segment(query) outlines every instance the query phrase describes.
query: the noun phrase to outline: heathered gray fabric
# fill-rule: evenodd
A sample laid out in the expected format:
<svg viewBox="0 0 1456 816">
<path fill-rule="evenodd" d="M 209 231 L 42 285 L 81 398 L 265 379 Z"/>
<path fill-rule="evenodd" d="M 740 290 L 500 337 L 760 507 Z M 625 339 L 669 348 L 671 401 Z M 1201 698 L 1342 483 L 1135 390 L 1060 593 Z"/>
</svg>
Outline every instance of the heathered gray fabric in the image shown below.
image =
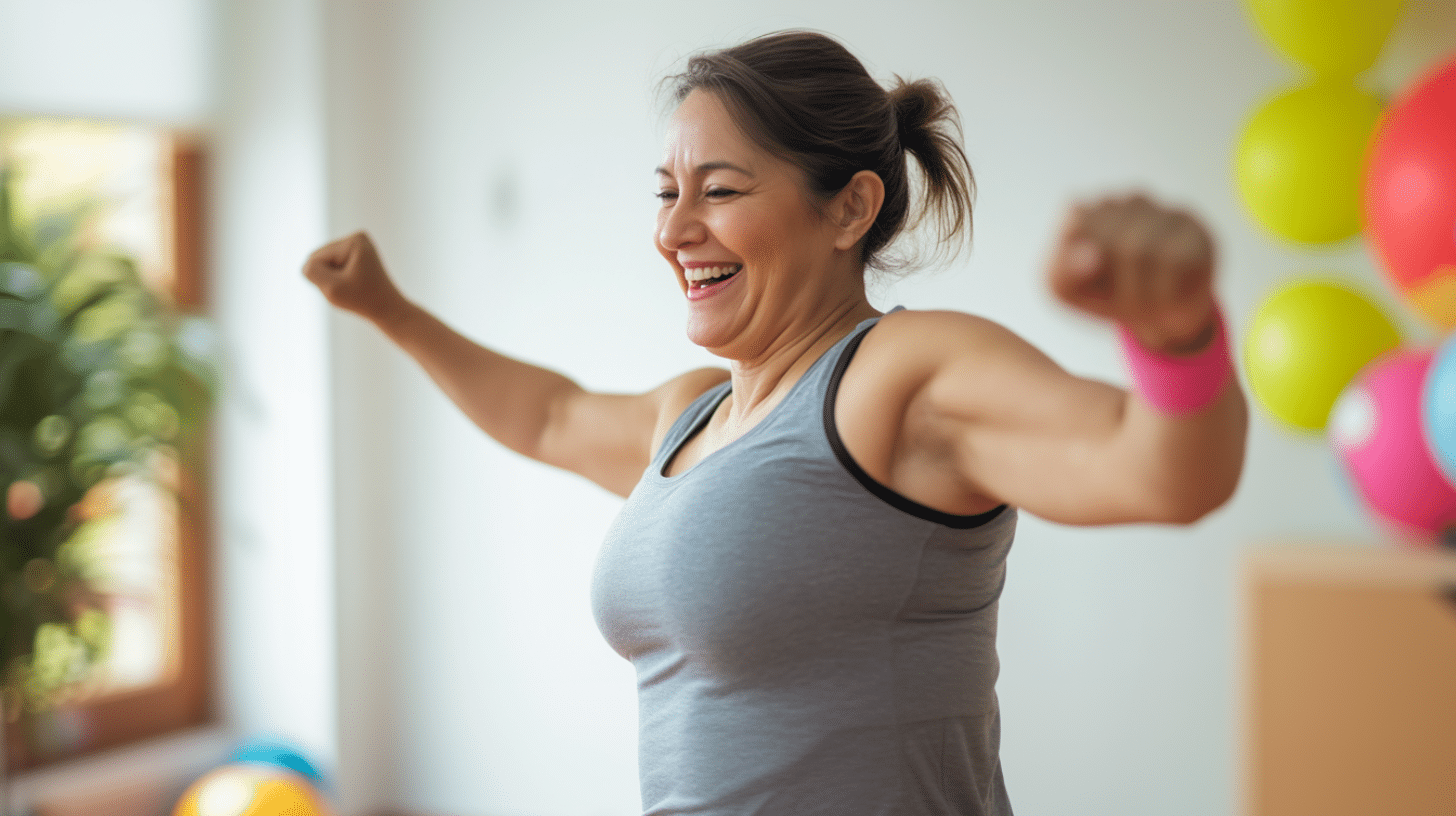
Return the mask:
<svg viewBox="0 0 1456 816">
<path fill-rule="evenodd" d="M 639 687 L 641 787 L 645 814 L 710 814 L 714 816 L 1006 816 L 1011 814 L 998 757 L 996 614 L 1017 513 L 1007 506 L 978 517 L 943 516 L 897 497 L 898 507 L 876 494 L 837 457 L 825 424 L 826 396 L 872 318 L 815 362 L 771 414 L 746 434 L 675 478 L 662 476 L 669 458 L 702 426 L 729 391 L 728 382 L 701 396 L 678 419 L 608 533 L 596 565 L 592 608 L 609 645 L 635 665 Z"/>
</svg>

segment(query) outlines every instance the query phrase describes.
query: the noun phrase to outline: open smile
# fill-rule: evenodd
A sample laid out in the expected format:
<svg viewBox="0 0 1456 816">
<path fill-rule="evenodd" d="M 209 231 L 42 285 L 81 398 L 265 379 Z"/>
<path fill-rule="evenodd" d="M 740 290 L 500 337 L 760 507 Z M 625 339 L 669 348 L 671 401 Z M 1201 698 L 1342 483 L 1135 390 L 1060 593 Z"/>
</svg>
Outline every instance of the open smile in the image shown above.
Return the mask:
<svg viewBox="0 0 1456 816">
<path fill-rule="evenodd" d="M 698 301 L 712 296 L 731 285 L 742 268 L 741 264 L 691 268 L 683 269 L 688 282 L 687 297 L 690 301 Z"/>
<path fill-rule="evenodd" d="M 724 281 L 734 276 L 742 269 L 742 265 L 724 265 L 718 266 L 691 268 L 684 268 L 684 274 L 690 288 L 705 288 Z"/>
</svg>

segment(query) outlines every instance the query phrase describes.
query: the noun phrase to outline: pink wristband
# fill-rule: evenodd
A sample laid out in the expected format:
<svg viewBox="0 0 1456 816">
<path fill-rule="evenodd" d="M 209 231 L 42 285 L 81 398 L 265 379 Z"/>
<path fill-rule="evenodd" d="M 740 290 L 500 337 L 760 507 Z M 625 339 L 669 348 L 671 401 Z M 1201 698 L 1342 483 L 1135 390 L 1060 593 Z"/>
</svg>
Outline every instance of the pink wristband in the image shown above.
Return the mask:
<svg viewBox="0 0 1456 816">
<path fill-rule="evenodd" d="M 1126 328 L 1119 326 L 1119 336 L 1138 394 L 1163 413 L 1182 413 L 1196 411 L 1215 401 L 1232 374 L 1222 314 L 1217 312 L 1215 336 L 1207 348 L 1192 356 L 1177 357 L 1145 349 Z"/>
</svg>

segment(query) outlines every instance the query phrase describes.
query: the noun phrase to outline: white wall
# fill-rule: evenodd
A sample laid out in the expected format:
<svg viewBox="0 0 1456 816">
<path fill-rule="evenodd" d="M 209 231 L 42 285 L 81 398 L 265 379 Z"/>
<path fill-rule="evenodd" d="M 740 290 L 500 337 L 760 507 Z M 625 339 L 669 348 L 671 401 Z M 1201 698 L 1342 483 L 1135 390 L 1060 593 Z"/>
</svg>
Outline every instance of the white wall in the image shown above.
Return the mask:
<svg viewBox="0 0 1456 816">
<path fill-rule="evenodd" d="M 218 621 L 221 716 L 241 734 L 272 733 L 294 740 L 325 768 L 337 767 L 338 671 L 329 376 L 325 305 L 300 276 L 301 261 L 328 235 L 321 7 L 312 0 L 251 0 L 219 5 L 211 191 L 213 304 L 224 346 L 225 388 L 217 422 Z"/>
<path fill-rule="evenodd" d="M 980 190 L 975 252 L 950 271 L 909 280 L 877 294 L 875 304 L 964 309 L 1002 320 L 1077 373 L 1123 381 L 1110 331 L 1069 314 L 1048 299 L 1039 271 L 1064 208 L 1075 197 L 1139 187 L 1200 211 L 1221 239 L 1222 289 L 1234 330 L 1242 330 L 1266 290 L 1298 272 L 1333 269 L 1384 288 L 1360 242 L 1320 252 L 1286 246 L 1253 226 L 1234 196 L 1229 157 L 1241 124 L 1259 102 L 1295 81 L 1295 70 L 1270 52 L 1237 3 L 1106 2 L 905 2 L 878 16 L 825 0 L 752 0 L 730 4 L 611 3 L 487 4 L 438 0 L 413 4 L 335 3 L 373 46 L 352 63 L 375 92 L 360 123 L 334 118 L 335 127 L 371 126 L 370 160 L 334 177 L 336 184 L 362 184 L 356 222 L 335 221 L 338 231 L 369 227 L 405 291 L 473 337 L 607 390 L 638 390 L 712 359 L 683 339 L 677 289 L 649 243 L 659 134 L 649 91 L 688 52 L 784 27 L 809 26 L 839 35 L 882 79 L 892 73 L 942 78 L 959 105 Z M 389 602 L 396 629 L 398 803 L 423 812 L 490 814 L 632 814 L 636 806 L 632 672 L 600 642 L 586 605 L 594 548 L 619 501 L 581 480 L 523 461 L 484 438 L 417 371 L 370 334 L 349 329 L 339 334 L 395 393 L 361 382 L 338 403 L 341 418 L 352 401 L 375 418 L 354 440 L 380 457 L 388 502 L 352 508 L 385 526 L 382 543 L 394 553 Z M 1240 547 L 1286 533 L 1372 538 L 1378 534 L 1342 490 L 1323 442 L 1289 435 L 1256 416 L 1243 485 L 1230 505 L 1194 528 L 1066 529 L 1027 517 L 1015 547 L 1002 615 L 1004 762 L 1012 799 L 1022 815 L 1232 813 L 1237 801 L 1237 649 L 1234 572 Z M 1450 40 L 1453 4 L 1442 0 L 1414 8 L 1373 81 L 1387 90 L 1401 87 Z"/>
<path fill-rule="evenodd" d="M 399 721 L 398 621 L 404 612 L 397 596 L 396 571 L 411 560 L 410 538 L 398 534 L 394 473 L 401 443 L 391 429 L 400 424 L 402 360 L 371 327 L 350 317 L 333 314 L 328 324 L 334 401 L 332 424 L 338 639 L 337 734 L 341 816 L 376 813 L 393 801 L 406 726 Z M 394 194 L 399 178 L 390 149 L 397 124 L 394 103 L 403 79 L 391 59 L 393 34 L 385 4 L 349 1 L 322 3 L 321 62 L 328 91 L 326 104 L 329 232 L 332 237 L 366 224 L 388 234 L 395 219 Z"/>
<path fill-rule="evenodd" d="M 180 124 L 200 124 L 209 115 L 212 98 L 212 3 L 204 0 L 55 0 L 0 0 L 0 110 L 10 115 L 20 113 L 150 121 Z"/>
</svg>

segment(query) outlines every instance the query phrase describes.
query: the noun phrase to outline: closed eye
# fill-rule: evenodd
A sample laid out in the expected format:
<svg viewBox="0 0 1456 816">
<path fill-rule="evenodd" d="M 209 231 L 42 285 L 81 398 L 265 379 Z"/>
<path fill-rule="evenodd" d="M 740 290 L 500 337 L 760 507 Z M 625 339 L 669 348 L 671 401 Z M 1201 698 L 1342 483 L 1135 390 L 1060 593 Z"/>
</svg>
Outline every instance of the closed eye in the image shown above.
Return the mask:
<svg viewBox="0 0 1456 816">
<path fill-rule="evenodd" d="M 726 188 L 716 188 L 706 192 L 705 197 L 722 199 L 740 194 L 738 191 Z M 677 199 L 679 194 L 675 191 L 665 190 L 654 194 L 657 198 L 665 203 Z"/>
</svg>

